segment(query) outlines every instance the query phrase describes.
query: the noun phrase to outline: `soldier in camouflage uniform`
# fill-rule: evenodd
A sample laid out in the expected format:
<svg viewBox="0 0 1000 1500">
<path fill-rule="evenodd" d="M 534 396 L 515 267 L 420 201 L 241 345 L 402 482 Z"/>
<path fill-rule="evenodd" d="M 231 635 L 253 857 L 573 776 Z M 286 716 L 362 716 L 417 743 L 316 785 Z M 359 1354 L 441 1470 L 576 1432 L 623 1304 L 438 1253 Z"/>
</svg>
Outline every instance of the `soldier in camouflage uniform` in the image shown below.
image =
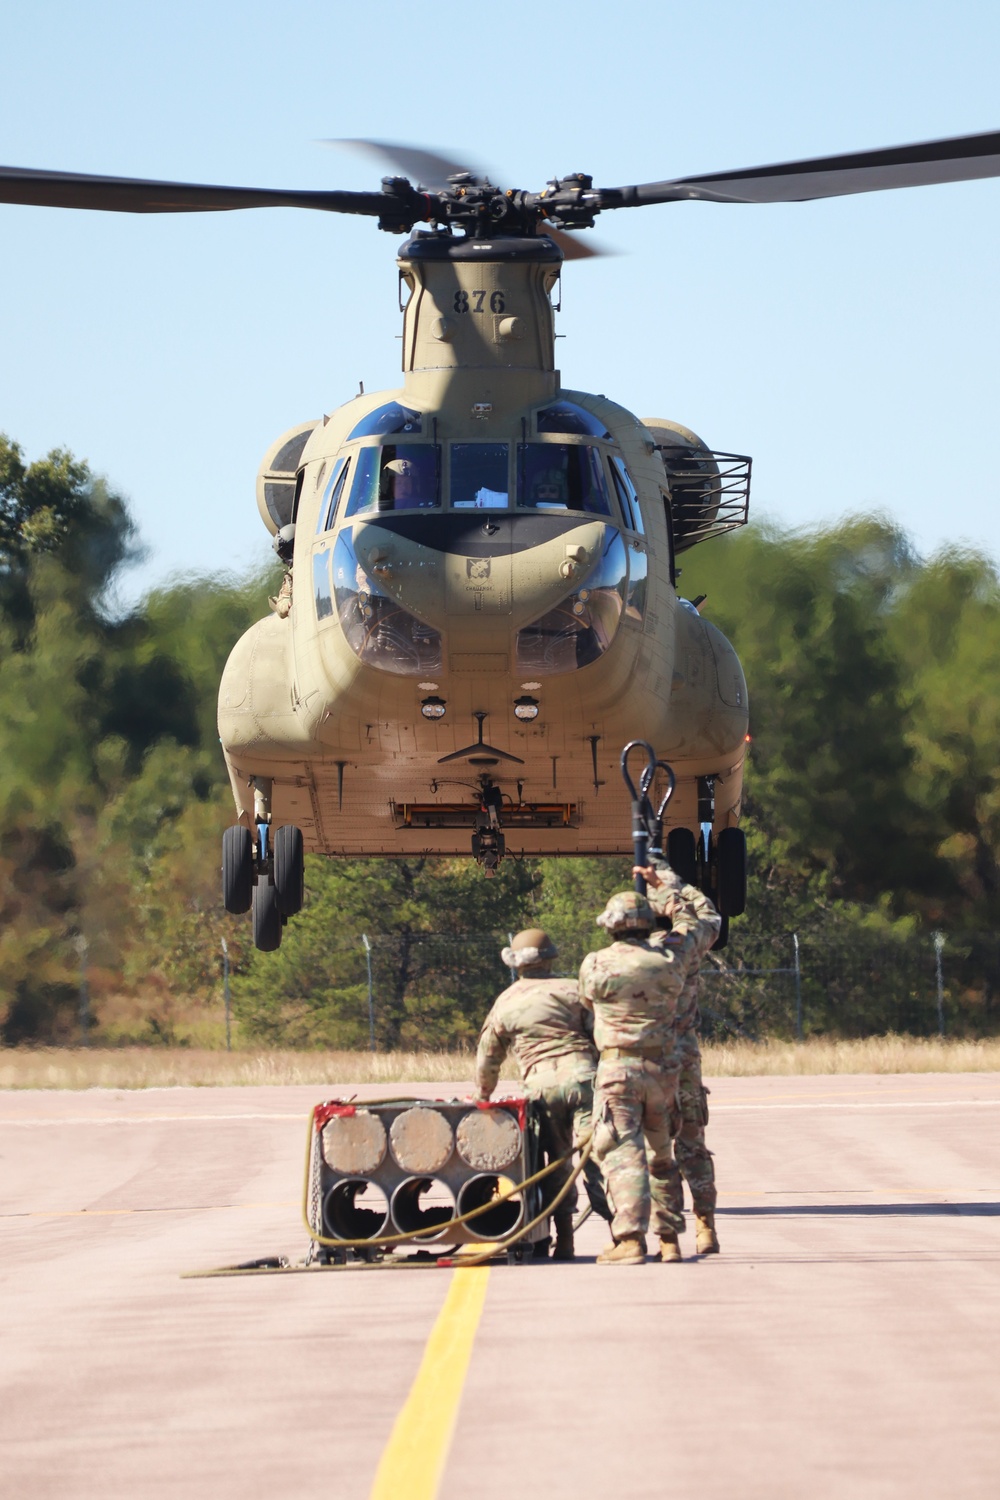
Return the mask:
<svg viewBox="0 0 1000 1500">
<path fill-rule="evenodd" d="M 609 947 L 587 955 L 580 970 L 580 1002 L 595 1013 L 595 1039 L 601 1053 L 595 1089 L 594 1120 L 595 1154 L 602 1164 L 616 1212 L 612 1224 L 613 1244 L 598 1256 L 599 1264 L 635 1264 L 644 1262 L 651 1213 L 663 1260 L 678 1260 L 677 1235 L 684 1221 L 669 1198 L 672 1161 L 671 1130 L 679 1068 L 673 1057 L 676 1010 L 691 963 L 710 947 L 718 933 L 719 919 L 711 907 L 669 946 L 649 942 L 656 918 L 647 899 L 633 891 L 615 894 L 597 920 L 615 939 Z M 673 872 L 652 871 L 644 872 L 650 885 L 660 884 L 679 895 L 682 885 Z"/>
<path fill-rule="evenodd" d="M 498 997 L 484 1023 L 477 1050 L 476 1073 L 480 1097 L 488 1100 L 497 1084 L 500 1067 L 509 1050 L 514 1052 L 529 1097 L 541 1104 L 541 1143 L 549 1161 L 568 1155 L 590 1131 L 597 1054 L 592 1035 L 592 1017 L 580 1006 L 576 980 L 552 976 L 552 964 L 559 950 L 543 930 L 533 929 L 519 933 L 502 953 L 503 963 L 517 971 L 519 978 Z M 556 1232 L 555 1260 L 571 1260 L 574 1254 L 573 1227 L 576 1193 L 575 1186 L 555 1211 L 553 1218 Z M 597 1212 L 610 1221 L 600 1170 L 592 1158 L 584 1168 L 588 1194 Z M 551 1201 L 572 1172 L 569 1163 L 546 1180 L 547 1201 Z"/>
<path fill-rule="evenodd" d="M 683 1217 L 683 1178 L 688 1183 L 696 1220 L 696 1250 L 698 1254 L 718 1253 L 719 1247 L 715 1224 L 716 1190 L 713 1158 L 705 1143 L 705 1127 L 708 1122 L 707 1089 L 703 1086 L 699 1039 L 700 1011 L 697 999 L 701 954 L 691 957 L 683 990 L 677 1004 L 674 1061 L 679 1069 L 676 1116 L 673 1123 L 675 1160 L 670 1177 L 670 1205 L 676 1215 Z M 655 945 L 674 947 L 701 917 L 714 914 L 715 908 L 705 895 L 687 884 L 676 895 L 671 884 L 649 881 L 648 898 L 656 916 L 668 925 L 667 930 L 654 931 L 650 941 Z M 670 867 L 656 863 L 655 874 L 662 878 Z"/>
</svg>

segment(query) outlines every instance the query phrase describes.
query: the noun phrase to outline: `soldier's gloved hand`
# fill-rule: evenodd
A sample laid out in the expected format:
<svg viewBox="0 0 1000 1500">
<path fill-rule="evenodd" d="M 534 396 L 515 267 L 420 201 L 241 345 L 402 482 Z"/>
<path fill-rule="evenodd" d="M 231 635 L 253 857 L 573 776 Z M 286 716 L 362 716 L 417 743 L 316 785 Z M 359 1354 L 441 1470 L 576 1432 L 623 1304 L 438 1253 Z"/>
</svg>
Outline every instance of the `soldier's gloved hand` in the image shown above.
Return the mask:
<svg viewBox="0 0 1000 1500">
<path fill-rule="evenodd" d="M 646 866 L 633 866 L 632 872 L 633 876 L 642 876 L 645 880 L 647 885 L 655 890 L 661 883 L 660 874 L 657 868 L 652 865 Z"/>
</svg>

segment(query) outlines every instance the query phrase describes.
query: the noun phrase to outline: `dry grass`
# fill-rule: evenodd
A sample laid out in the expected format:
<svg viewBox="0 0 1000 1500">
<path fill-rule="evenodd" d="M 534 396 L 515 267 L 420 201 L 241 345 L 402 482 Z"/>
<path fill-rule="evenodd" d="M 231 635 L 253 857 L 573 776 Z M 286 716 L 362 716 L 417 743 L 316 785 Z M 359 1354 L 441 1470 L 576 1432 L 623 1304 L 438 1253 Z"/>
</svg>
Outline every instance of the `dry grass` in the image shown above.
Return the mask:
<svg viewBox="0 0 1000 1500">
<path fill-rule="evenodd" d="M 414 1082 L 463 1083 L 473 1079 L 473 1053 L 374 1053 L 360 1052 L 225 1051 L 159 1047 L 126 1047 L 81 1049 L 0 1049 L 0 1089 L 61 1089 L 312 1084 L 321 1085 Z M 783 1042 L 705 1044 L 704 1071 L 713 1077 L 766 1075 L 1000 1071 L 1000 1039 L 977 1041 L 924 1040 L 890 1035 L 854 1041 L 815 1038 L 801 1045 Z M 507 1066 L 502 1077 L 517 1078 L 516 1070 Z"/>
<path fill-rule="evenodd" d="M 233 1051 L 131 1046 L 116 1048 L 83 1048 L 0 1049 L 0 1088 L 62 1089 L 288 1085 L 471 1081 L 474 1075 L 474 1053 L 395 1052 L 380 1054 L 353 1052 Z M 504 1069 L 503 1077 L 517 1077 L 516 1070 Z"/>
<path fill-rule="evenodd" d="M 703 1046 L 703 1069 L 706 1074 L 717 1077 L 737 1077 L 765 1075 L 947 1073 L 1000 1071 L 1000 1039 L 972 1040 L 925 1039 L 891 1035 L 852 1040 L 813 1038 L 802 1044 L 777 1041 L 757 1043 L 737 1041 Z"/>
</svg>

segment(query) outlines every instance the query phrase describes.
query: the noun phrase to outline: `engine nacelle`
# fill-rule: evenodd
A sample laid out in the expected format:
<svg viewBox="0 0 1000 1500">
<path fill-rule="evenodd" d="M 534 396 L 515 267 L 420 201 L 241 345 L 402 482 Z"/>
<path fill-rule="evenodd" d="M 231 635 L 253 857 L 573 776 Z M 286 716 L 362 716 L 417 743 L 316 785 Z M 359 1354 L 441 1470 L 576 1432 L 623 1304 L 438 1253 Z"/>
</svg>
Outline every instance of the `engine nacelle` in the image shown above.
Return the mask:
<svg viewBox="0 0 1000 1500">
<path fill-rule="evenodd" d="M 320 419 L 315 419 L 287 430 L 267 450 L 257 475 L 256 492 L 258 508 L 265 525 L 272 536 L 293 521 L 298 495 L 300 459 L 305 446 Z"/>
<path fill-rule="evenodd" d="M 675 551 L 679 553 L 707 538 L 746 524 L 748 512 L 751 460 L 745 456 L 714 452 L 691 430 L 680 424 L 662 419 L 643 419 L 663 462 L 669 487 Z"/>
</svg>

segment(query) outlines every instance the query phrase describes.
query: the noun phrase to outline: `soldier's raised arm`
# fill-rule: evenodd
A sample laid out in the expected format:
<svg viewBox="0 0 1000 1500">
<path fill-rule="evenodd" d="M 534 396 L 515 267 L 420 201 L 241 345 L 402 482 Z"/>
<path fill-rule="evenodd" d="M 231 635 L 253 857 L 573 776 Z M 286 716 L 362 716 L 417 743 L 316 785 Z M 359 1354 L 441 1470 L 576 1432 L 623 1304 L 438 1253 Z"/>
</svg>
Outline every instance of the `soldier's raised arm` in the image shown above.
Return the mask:
<svg viewBox="0 0 1000 1500">
<path fill-rule="evenodd" d="M 675 932 L 684 934 L 699 955 L 704 955 L 714 944 L 721 926 L 721 918 L 710 899 L 694 886 L 683 883 L 670 867 L 650 866 L 642 869 L 635 867 L 634 872 L 643 874 L 647 883 L 647 899 L 657 914 L 670 917 Z"/>
</svg>

